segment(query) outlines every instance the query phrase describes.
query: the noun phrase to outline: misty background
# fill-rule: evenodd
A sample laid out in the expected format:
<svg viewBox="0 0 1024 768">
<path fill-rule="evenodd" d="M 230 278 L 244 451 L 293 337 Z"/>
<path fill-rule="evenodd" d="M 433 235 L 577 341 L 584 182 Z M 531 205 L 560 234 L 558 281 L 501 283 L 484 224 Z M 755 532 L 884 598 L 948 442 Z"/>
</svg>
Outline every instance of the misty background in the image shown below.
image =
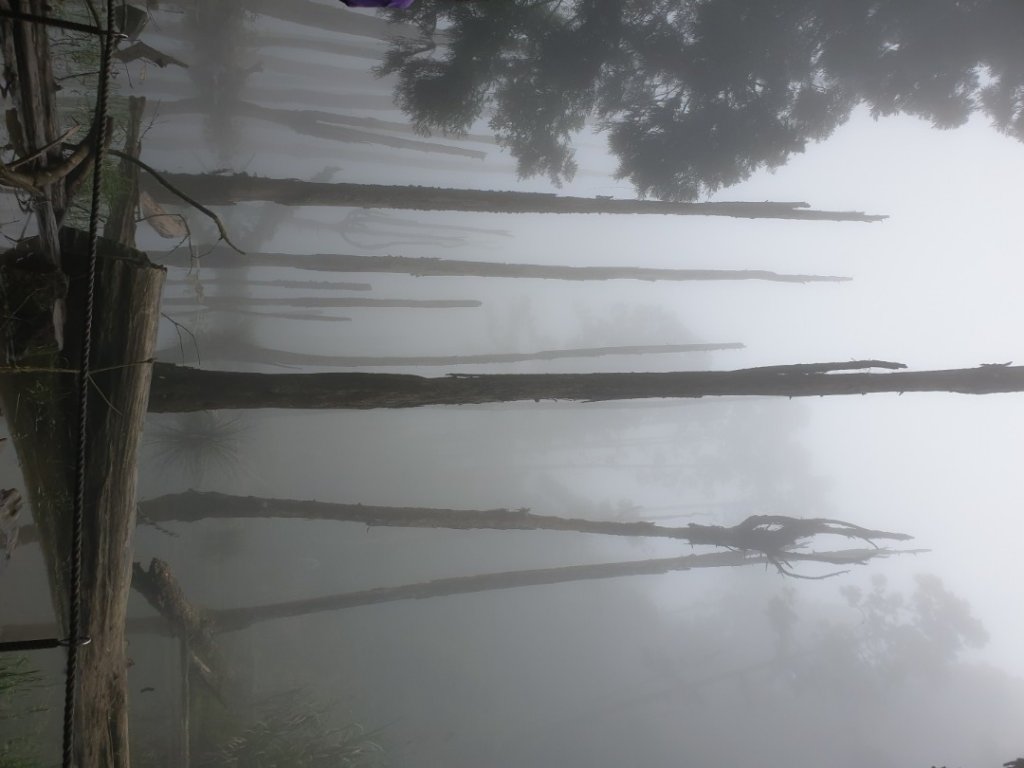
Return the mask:
<svg viewBox="0 0 1024 768">
<path fill-rule="evenodd" d="M 191 489 L 257 497 L 458 509 L 520 508 L 561 517 L 732 525 L 755 513 L 829 518 L 910 534 L 925 553 L 884 558 L 820 582 L 783 577 L 771 567 L 725 568 L 497 591 L 371 606 L 257 624 L 223 639 L 251 675 L 254 700 L 297 688 L 303 701 L 331 703 L 331 723 L 363 723 L 392 766 L 666 766 L 675 765 L 996 766 L 1024 751 L 1024 614 L 1020 610 L 1024 396 L 939 393 L 788 399 L 756 398 L 434 407 L 391 411 L 254 411 L 150 416 L 139 473 L 142 500 Z M 934 370 L 1021 360 L 1020 192 L 1024 147 L 979 113 L 950 131 L 905 114 L 878 118 L 861 106 L 834 133 L 778 167 L 711 194 L 709 200 L 806 201 L 815 208 L 889 215 L 878 223 L 754 220 L 686 216 L 493 214 L 239 204 L 217 208 L 234 240 L 246 251 L 294 254 L 353 253 L 558 265 L 760 270 L 854 278 L 840 283 L 569 281 L 322 273 L 281 265 L 230 270 L 169 266 L 165 313 L 160 343 L 162 359 L 210 368 L 270 372 L 348 369 L 275 362 L 274 351 L 329 356 L 443 356 L 626 345 L 741 342 L 743 349 L 496 364 L 373 366 L 352 369 L 399 373 L 725 370 L 767 365 L 874 359 Z M 374 77 L 394 28 L 359 34 L 281 20 L 254 3 L 221 1 L 204 10 L 173 2 L 154 7 L 143 40 L 189 67 L 128 63 L 117 71 L 119 92 L 148 98 L 142 158 L 169 173 L 229 171 L 272 177 L 635 198 L 599 132 L 587 127 L 576 141 L 577 175 L 557 189 L 545 177 L 517 178 L 514 158 L 493 143 L 485 118 L 465 138 L 415 135 L 392 99 L 397 77 Z M 138 527 L 135 560 L 166 559 L 191 600 L 209 608 L 244 606 L 483 573 L 674 556 L 691 550 L 677 542 L 554 532 L 414 530 L 325 521 L 213 520 Z M 156 689 L 132 700 L 140 764 L 166 765 L 161 718 L 176 705 L 177 651 L 171 641 L 133 636 L 132 685 Z M 378 134 L 482 152 L 478 158 L 304 135 L 237 110 L 238 101 L 283 110 L 315 109 L 389 122 Z M 296 320 L 262 298 L 338 296 L 334 290 L 267 285 L 277 280 L 369 282 L 368 298 L 479 300 L 480 307 L 436 309 L 362 307 L 295 311 Z M 30 543 L 18 548 L 0 578 L 0 625 L 51 620 L 41 555 Z M 172 434 L 195 427 L 219 429 L 220 447 L 187 457 Z M 186 216 L 198 254 L 217 238 L 209 222 L 184 206 L 166 206 Z M 160 263 L 174 242 L 141 224 L 138 245 Z M 202 297 L 241 296 L 255 315 L 202 307 Z M 377 18 L 376 13 L 305 0 L 345 18 Z M 18 477 L 11 450 L 0 454 L 3 479 Z M 33 663 L 56 676 L 60 660 L 39 654 Z M 197 112 L 161 107 L 196 98 Z M 820 576 L 830 569 L 797 563 L 797 572 Z M 133 616 L 152 612 L 135 597 Z M 264 351 L 231 357 L 248 344 Z"/>
</svg>

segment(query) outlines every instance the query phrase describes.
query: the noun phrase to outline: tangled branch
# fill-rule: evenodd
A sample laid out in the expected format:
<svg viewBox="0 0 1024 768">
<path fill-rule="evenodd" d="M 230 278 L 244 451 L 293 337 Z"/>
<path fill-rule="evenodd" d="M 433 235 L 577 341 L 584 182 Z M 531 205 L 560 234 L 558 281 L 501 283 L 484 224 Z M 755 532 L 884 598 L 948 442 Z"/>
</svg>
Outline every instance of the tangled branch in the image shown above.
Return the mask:
<svg viewBox="0 0 1024 768">
<path fill-rule="evenodd" d="M 826 518 L 812 518 L 804 519 L 778 515 L 754 515 L 731 527 L 691 524 L 687 528 L 691 544 L 702 544 L 760 555 L 782 574 L 790 577 L 817 580 L 839 575 L 848 571 L 839 571 L 819 576 L 804 576 L 791 571 L 791 560 L 822 559 L 808 553 L 797 552 L 806 545 L 807 541 L 817 535 L 835 535 L 867 542 L 874 550 L 862 550 L 865 556 L 859 563 L 882 551 L 875 539 L 905 541 L 914 538 L 907 534 L 865 528 L 845 521 Z"/>
</svg>

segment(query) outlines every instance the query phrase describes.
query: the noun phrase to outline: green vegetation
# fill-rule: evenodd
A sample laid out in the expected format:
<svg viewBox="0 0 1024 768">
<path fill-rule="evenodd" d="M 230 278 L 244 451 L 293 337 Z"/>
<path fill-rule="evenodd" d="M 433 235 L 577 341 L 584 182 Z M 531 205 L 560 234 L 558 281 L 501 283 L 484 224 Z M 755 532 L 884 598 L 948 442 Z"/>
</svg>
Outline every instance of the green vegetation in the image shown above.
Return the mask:
<svg viewBox="0 0 1024 768">
<path fill-rule="evenodd" d="M 20 657 L 8 658 L 0 655 L 0 719 L 5 719 L 9 717 L 9 705 L 12 698 L 17 695 L 39 687 L 42 683 L 40 673 L 28 665 L 27 659 Z"/>
<path fill-rule="evenodd" d="M 353 723 L 337 726 L 331 721 L 338 718 L 331 707 L 313 706 L 306 702 L 301 692 L 293 691 L 268 700 L 258 707 L 252 722 L 221 738 L 219 745 L 201 753 L 195 764 L 200 768 L 245 767 L 250 768 L 382 768 L 386 765 L 384 748 L 376 738 L 379 731 L 369 731 L 361 724 Z M 222 725 L 229 725 L 228 721 L 221 720 Z"/>
<path fill-rule="evenodd" d="M 25 657 L 0 657 L 0 768 L 35 768 L 42 765 L 38 752 L 38 722 L 30 724 L 37 727 L 26 727 L 24 720 L 40 714 L 47 709 L 31 703 L 30 695 L 44 686 L 41 674 L 29 665 Z M 20 721 L 13 728 L 15 720 Z"/>
</svg>

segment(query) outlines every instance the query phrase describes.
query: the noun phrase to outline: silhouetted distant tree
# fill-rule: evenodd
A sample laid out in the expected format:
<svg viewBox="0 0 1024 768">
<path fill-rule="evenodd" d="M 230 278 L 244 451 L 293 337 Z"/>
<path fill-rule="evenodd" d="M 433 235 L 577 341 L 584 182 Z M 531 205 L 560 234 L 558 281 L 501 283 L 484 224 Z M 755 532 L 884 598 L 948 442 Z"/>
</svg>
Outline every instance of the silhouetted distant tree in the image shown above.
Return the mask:
<svg viewBox="0 0 1024 768">
<path fill-rule="evenodd" d="M 397 74 L 396 99 L 422 132 L 463 133 L 486 116 L 500 144 L 513 152 L 522 176 L 544 174 L 559 183 L 577 170 L 571 139 L 590 122 L 608 133 L 610 148 L 619 160 L 618 177 L 630 180 L 641 194 L 685 201 L 741 181 L 760 168 L 780 166 L 809 142 L 826 138 L 862 103 L 876 115 L 911 114 L 944 128 L 962 125 L 973 112 L 983 111 L 1001 131 L 1024 140 L 1024 12 L 1018 0 L 877 0 L 873 2 L 837 2 L 814 0 L 566 0 L 556 3 L 533 0 L 504 0 L 500 2 L 424 2 L 401 14 L 403 21 L 417 23 L 427 38 L 394 40 L 379 73 Z"/>
</svg>

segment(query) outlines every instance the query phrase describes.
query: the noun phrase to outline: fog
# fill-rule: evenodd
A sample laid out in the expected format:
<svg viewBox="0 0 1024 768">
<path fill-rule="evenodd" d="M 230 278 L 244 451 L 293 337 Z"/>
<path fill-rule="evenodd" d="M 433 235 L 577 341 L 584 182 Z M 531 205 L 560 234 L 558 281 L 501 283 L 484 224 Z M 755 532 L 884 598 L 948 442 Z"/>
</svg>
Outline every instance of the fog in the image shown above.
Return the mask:
<svg viewBox="0 0 1024 768">
<path fill-rule="evenodd" d="M 266 620 L 216 635 L 228 665 L 243 682 L 242 704 L 222 704 L 193 681 L 192 742 L 196 765 L 238 765 L 218 746 L 260 720 L 312 711 L 319 734 L 343 733 L 361 747 L 348 766 L 510 766 L 994 766 L 1024 754 L 1024 614 L 1020 611 L 1024 394 L 903 393 L 838 396 L 660 398 L 606 402 L 549 401 L 358 410 L 254 409 L 148 415 L 139 467 L 140 516 L 133 561 L 164 560 L 195 607 L 217 611 L 485 574 L 729 552 L 680 540 L 548 530 L 447 530 L 266 516 L 148 520 L 146 501 L 191 490 L 251 497 L 254 511 L 279 499 L 449 510 L 527 509 L 538 515 L 606 521 L 735 526 L 754 514 L 830 519 L 914 538 L 876 543 L 894 551 L 860 564 L 776 561 L 421 597 Z M 701 201 L 805 201 L 814 209 L 887 215 L 873 223 L 632 214 L 515 214 L 241 203 L 214 207 L 235 242 L 251 254 L 283 254 L 276 265 L 221 269 L 203 264 L 218 237 L 209 219 L 180 201 L 163 207 L 187 218 L 192 244 L 179 245 L 140 222 L 137 246 L 169 269 L 157 350 L 164 363 L 271 374 L 341 371 L 442 376 L 447 374 L 701 371 L 863 360 L 902 363 L 914 371 L 1024 362 L 1015 330 L 1024 324 L 1019 227 L 1024 146 L 979 108 L 953 129 L 912 114 L 875 115 L 862 102 L 827 136 Z M 514 155 L 493 143 L 489 103 L 464 137 L 416 134 L 393 98 L 399 77 L 372 73 L 393 44 L 343 20 L 378 16 L 333 2 L 293 1 L 337 14 L 337 30 L 280 19 L 255 0 L 220 0 L 201 13 L 189 2 L 154 3 L 142 41 L 190 66 L 162 68 L 140 60 L 116 67 L 117 94 L 147 97 L 142 159 L 162 171 L 390 185 L 530 191 L 582 197 L 637 198 L 594 113 L 574 141 L 578 172 L 558 187 L 543 175 L 519 179 Z M 305 255 L 341 253 L 523 264 L 737 270 L 850 277 L 844 282 L 569 280 L 333 272 L 295 268 Z M 180 673 L 177 643 L 129 626 L 129 692 L 134 760 L 141 765 L 177 766 Z M 385 358 L 478 355 L 637 345 L 740 344 L 743 349 L 451 365 L 319 365 L 289 362 L 280 354 Z M 241 113 L 240 102 L 383 121 L 372 134 L 482 151 L 484 159 L 309 135 Z M 0 629 L 54 621 L 43 555 L 30 540 L 18 545 L 0 575 Z M 25 656 L 45 682 L 24 697 L 45 711 L 18 715 L 0 702 L 0 736 L 14 743 L 26 727 L 41 766 L 55 760 L 63 659 L 38 651 Z M 277 306 L 268 298 L 356 298 L 480 301 L 458 308 Z M 0 486 L 23 487 L 14 449 L 0 452 Z M 370 283 L 369 292 L 271 284 L 282 280 Z M 820 552 L 869 547 L 865 542 L 822 536 L 808 548 Z M 158 615 L 139 594 L 131 595 L 130 618 Z M 196 97 L 195 113 L 159 107 Z M 412 29 L 396 10 L 393 34 Z"/>
</svg>

